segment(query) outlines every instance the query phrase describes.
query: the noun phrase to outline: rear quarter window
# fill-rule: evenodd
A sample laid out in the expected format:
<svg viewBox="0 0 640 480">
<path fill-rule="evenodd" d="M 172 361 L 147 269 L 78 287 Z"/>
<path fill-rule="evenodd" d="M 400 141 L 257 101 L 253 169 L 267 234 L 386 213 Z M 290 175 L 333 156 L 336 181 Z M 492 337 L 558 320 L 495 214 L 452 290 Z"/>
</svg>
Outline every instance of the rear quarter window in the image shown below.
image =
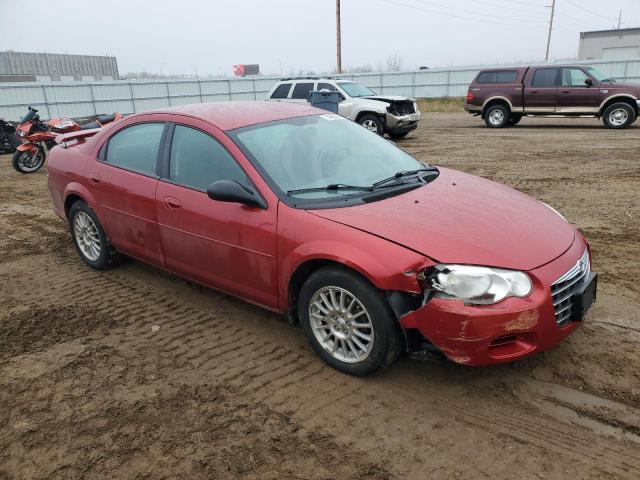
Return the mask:
<svg viewBox="0 0 640 480">
<path fill-rule="evenodd" d="M 288 83 L 284 84 L 281 84 L 275 89 L 270 98 L 273 99 L 284 99 L 288 97 L 290 89 L 292 84 Z"/>
<path fill-rule="evenodd" d="M 498 71 L 484 72 L 480 73 L 477 79 L 477 83 L 481 84 L 502 83 L 512 83 L 516 81 L 518 77 L 518 71 L 512 70 L 506 70 L 504 71 Z"/>
</svg>

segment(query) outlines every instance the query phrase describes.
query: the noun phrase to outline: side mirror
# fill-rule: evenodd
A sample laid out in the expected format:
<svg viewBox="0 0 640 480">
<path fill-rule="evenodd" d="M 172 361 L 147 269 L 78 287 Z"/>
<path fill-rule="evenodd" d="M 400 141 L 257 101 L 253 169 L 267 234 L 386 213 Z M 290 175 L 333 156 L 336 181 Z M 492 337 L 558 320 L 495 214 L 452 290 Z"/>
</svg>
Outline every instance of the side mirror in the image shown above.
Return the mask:
<svg viewBox="0 0 640 480">
<path fill-rule="evenodd" d="M 210 184 L 207 189 L 207 194 L 211 199 L 224 202 L 237 203 L 253 207 L 266 208 L 265 201 L 253 189 L 244 186 L 236 181 L 228 180 L 219 180 Z"/>
<path fill-rule="evenodd" d="M 593 86 L 593 80 L 590 78 L 586 78 L 584 82 L 585 83 L 587 87 L 589 87 Z"/>
</svg>

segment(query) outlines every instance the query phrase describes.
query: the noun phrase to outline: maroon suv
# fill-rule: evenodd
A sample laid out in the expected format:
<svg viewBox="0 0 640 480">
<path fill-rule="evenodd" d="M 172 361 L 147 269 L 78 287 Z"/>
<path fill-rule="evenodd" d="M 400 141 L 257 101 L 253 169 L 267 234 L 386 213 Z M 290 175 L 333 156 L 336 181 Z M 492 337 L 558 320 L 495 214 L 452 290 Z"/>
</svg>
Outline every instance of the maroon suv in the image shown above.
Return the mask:
<svg viewBox="0 0 640 480">
<path fill-rule="evenodd" d="M 592 67 L 572 65 L 564 66 L 546 66 L 490 69 L 480 71 L 469 88 L 464 107 L 469 113 L 482 116 L 489 128 L 498 128 L 515 125 L 524 116 L 541 116 L 581 117 L 586 116 L 603 119 L 605 126 L 609 128 L 626 128 L 636 120 L 640 106 L 640 85 L 620 83 Z"/>
</svg>

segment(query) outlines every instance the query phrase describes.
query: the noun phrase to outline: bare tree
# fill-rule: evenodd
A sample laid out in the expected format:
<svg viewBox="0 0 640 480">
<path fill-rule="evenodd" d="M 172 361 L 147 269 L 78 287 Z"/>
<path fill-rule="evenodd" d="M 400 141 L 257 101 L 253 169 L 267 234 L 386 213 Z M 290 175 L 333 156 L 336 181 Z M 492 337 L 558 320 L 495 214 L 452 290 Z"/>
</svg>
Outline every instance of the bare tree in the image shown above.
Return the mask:
<svg viewBox="0 0 640 480">
<path fill-rule="evenodd" d="M 388 55 L 385 59 L 386 71 L 400 71 L 402 64 L 402 59 L 398 53 L 393 53 Z"/>
<path fill-rule="evenodd" d="M 367 63 L 359 66 L 352 66 L 348 67 L 345 69 L 343 69 L 343 72 L 348 73 L 368 73 L 373 71 L 371 64 Z"/>
</svg>

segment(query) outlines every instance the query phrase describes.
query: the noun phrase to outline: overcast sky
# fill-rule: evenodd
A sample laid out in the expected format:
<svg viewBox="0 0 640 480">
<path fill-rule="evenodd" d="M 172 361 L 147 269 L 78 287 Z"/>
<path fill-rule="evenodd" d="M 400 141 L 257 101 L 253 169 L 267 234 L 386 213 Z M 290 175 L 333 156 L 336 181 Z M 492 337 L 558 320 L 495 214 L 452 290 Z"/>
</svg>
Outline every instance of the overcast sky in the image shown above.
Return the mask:
<svg viewBox="0 0 640 480">
<path fill-rule="evenodd" d="M 232 73 L 232 65 L 238 63 L 260 63 L 262 73 L 292 73 L 300 70 L 321 72 L 335 69 L 335 0 L 170 0 L 137 1 L 131 0 L 110 0 L 99 2 L 67 0 L 0 0 L 0 50 L 85 54 L 116 56 L 120 73 L 139 71 L 193 74 L 195 67 L 200 75 Z M 550 5 L 552 0 L 342 0 L 343 68 L 370 64 L 374 68 L 384 65 L 386 55 L 399 54 L 403 68 L 433 67 L 544 60 Z M 622 27 L 640 27 L 640 0 L 557 0 L 550 58 L 562 59 L 576 57 L 580 32 L 615 27 L 622 9 Z"/>
</svg>

